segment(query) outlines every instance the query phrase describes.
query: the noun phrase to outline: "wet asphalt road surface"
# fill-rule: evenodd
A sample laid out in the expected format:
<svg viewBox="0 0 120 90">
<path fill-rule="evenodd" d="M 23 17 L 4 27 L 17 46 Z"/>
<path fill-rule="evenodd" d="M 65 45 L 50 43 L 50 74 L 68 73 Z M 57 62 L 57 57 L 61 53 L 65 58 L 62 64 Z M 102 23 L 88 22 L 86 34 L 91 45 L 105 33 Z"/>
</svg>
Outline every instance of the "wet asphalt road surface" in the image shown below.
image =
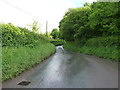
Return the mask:
<svg viewBox="0 0 120 90">
<path fill-rule="evenodd" d="M 13 79 L 3 83 L 3 88 L 118 88 L 118 64 L 115 62 L 108 61 L 104 59 L 100 59 L 100 58 L 94 56 L 86 55 L 65 50 L 60 46 L 59 46 L 57 47 L 56 48 L 56 53 L 48 59 L 46 60 L 42 63 L 31 70 L 26 72 L 19 76 Z M 16 85 L 20 82 L 25 80 L 30 82 L 30 84 L 26 85 Z"/>
</svg>

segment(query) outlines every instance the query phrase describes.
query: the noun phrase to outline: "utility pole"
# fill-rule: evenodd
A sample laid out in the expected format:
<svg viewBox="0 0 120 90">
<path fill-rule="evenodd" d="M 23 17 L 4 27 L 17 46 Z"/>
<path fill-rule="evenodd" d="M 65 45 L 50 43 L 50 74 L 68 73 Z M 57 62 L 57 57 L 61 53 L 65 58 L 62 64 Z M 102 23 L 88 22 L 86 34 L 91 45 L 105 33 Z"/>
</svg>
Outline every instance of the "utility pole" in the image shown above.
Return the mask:
<svg viewBox="0 0 120 90">
<path fill-rule="evenodd" d="M 48 24 L 48 21 L 46 19 L 46 36 L 49 36 L 47 35 L 48 31 L 47 33 Z"/>
</svg>

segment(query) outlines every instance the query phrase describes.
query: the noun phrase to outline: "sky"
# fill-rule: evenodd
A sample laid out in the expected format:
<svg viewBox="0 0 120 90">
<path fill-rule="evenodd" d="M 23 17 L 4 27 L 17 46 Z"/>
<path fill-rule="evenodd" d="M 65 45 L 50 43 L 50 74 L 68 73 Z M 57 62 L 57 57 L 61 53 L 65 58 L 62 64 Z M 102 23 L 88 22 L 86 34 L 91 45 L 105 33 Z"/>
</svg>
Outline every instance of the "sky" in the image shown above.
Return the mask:
<svg viewBox="0 0 120 90">
<path fill-rule="evenodd" d="M 48 22 L 48 30 L 49 32 L 52 31 L 53 28 L 58 28 L 60 20 L 62 19 L 66 11 L 70 8 L 82 7 L 85 2 L 87 2 L 91 3 L 97 0 L 0 0 L 0 22 L 5 23 L 9 23 L 9 22 L 16 26 L 25 27 L 30 28 L 27 26 L 33 22 L 33 20 L 35 20 L 39 21 L 40 28 L 39 32 L 42 33 L 43 33 L 47 30 L 45 29 L 46 27 L 46 19 Z"/>
</svg>

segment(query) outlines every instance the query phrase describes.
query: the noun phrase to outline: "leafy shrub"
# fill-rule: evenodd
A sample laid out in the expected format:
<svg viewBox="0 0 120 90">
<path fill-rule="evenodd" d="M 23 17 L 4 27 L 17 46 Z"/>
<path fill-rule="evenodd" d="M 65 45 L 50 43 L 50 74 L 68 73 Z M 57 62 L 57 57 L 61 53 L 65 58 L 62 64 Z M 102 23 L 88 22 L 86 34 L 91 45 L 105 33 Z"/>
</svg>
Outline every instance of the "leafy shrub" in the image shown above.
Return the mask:
<svg viewBox="0 0 120 90">
<path fill-rule="evenodd" d="M 0 24 L 0 31 L 2 31 L 2 44 L 3 48 L 5 46 L 22 46 L 20 45 L 25 46 L 33 46 L 37 45 L 43 41 L 46 42 L 48 42 L 48 38 L 44 35 L 32 32 L 25 28 L 17 27 L 13 25 L 10 23 L 6 24 Z"/>
<path fill-rule="evenodd" d="M 119 55 L 119 51 L 118 51 L 117 47 L 103 47 L 105 46 L 96 47 L 84 46 L 80 48 L 79 47 L 79 52 L 86 54 L 94 55 L 102 58 L 111 59 L 116 61 L 120 59 Z"/>
<path fill-rule="evenodd" d="M 53 39 L 49 41 L 56 46 L 63 45 L 64 45 L 65 41 L 63 40 L 57 39 Z"/>
<path fill-rule="evenodd" d="M 79 52 L 79 46 L 78 46 L 73 42 L 66 42 L 63 47 L 66 49 L 77 52 Z"/>
<path fill-rule="evenodd" d="M 2 81 L 4 81 L 12 78 L 18 75 L 24 71 L 31 68 L 33 66 L 41 61 L 52 54 L 55 50 L 55 46 L 49 42 L 48 38 L 44 35 L 32 32 L 25 28 L 17 27 L 13 25 L 10 23 L 6 24 L 0 24 L 0 33 L 2 36 L 2 68 Z"/>
<path fill-rule="evenodd" d="M 104 47 L 109 46 L 116 46 L 120 45 L 120 40 L 119 39 L 120 37 L 118 36 L 110 36 L 108 37 L 102 37 L 94 38 L 87 40 L 85 45 L 88 46 L 95 46 L 93 47 L 106 46 Z"/>
<path fill-rule="evenodd" d="M 2 46 L 11 46 L 15 45 L 16 46 L 20 40 L 18 41 L 17 37 L 18 38 L 20 35 L 20 29 L 14 26 L 10 23 L 8 24 L 0 24 L 0 30 L 2 33 Z"/>
<path fill-rule="evenodd" d="M 89 45 L 80 47 L 73 42 L 67 42 L 64 44 L 64 48 L 69 50 L 82 53 L 87 54 L 93 55 L 104 58 L 109 59 L 116 60 L 114 61 L 120 60 L 119 51 L 117 46 L 98 46 L 100 47 L 92 46 L 90 45 L 89 47 Z"/>
</svg>

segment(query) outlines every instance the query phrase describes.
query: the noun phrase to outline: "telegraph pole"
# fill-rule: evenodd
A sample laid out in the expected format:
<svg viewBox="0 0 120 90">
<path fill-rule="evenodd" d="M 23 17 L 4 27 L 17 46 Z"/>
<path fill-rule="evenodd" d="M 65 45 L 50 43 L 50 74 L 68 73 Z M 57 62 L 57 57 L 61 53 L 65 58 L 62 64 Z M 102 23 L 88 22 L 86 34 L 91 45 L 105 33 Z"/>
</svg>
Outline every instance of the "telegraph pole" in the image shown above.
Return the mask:
<svg viewBox="0 0 120 90">
<path fill-rule="evenodd" d="M 48 21 L 46 19 L 46 36 L 49 36 L 47 35 L 48 31 L 47 33 L 48 25 Z"/>
</svg>

